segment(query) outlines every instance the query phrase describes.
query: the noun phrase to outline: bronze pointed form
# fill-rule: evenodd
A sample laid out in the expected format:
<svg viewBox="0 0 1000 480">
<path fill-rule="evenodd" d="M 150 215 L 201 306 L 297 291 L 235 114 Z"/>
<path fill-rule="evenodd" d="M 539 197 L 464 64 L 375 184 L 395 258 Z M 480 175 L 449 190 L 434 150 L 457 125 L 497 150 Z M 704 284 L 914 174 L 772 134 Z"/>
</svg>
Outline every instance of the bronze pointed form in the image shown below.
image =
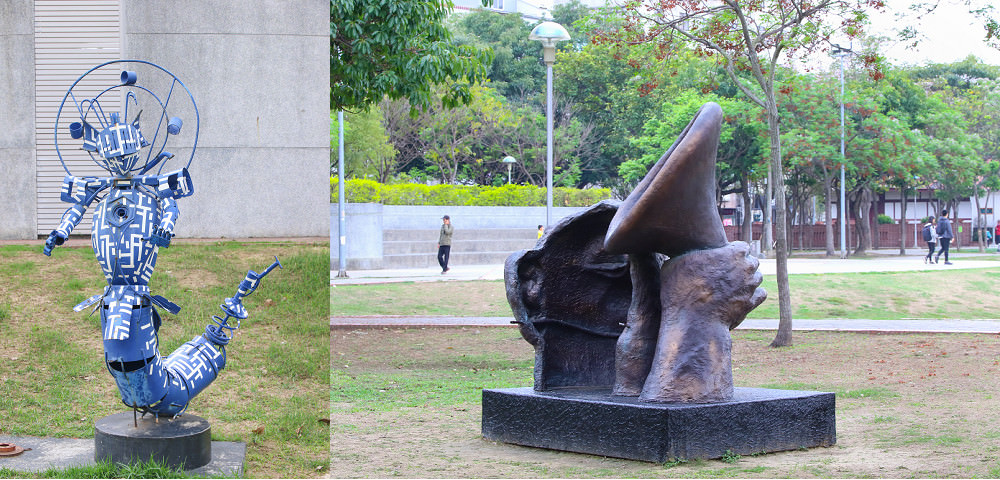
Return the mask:
<svg viewBox="0 0 1000 480">
<path fill-rule="evenodd" d="M 605 237 L 605 249 L 610 253 L 633 253 L 658 252 L 674 257 L 690 251 L 722 247 L 728 243 L 716 204 L 715 166 L 722 119 L 722 109 L 717 103 L 705 103 L 674 143 L 621 205 L 611 222 Z"/>
</svg>

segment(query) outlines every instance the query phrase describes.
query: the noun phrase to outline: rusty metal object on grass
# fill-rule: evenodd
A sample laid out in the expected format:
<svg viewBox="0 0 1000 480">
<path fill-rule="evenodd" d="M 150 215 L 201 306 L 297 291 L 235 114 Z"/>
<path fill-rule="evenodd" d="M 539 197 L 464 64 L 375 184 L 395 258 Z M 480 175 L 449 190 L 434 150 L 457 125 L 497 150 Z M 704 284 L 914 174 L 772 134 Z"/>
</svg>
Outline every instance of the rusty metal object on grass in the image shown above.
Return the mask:
<svg viewBox="0 0 1000 480">
<path fill-rule="evenodd" d="M 25 448 L 19 446 L 12 443 L 0 443 L 0 457 L 7 457 L 19 455 L 25 451 Z"/>
</svg>

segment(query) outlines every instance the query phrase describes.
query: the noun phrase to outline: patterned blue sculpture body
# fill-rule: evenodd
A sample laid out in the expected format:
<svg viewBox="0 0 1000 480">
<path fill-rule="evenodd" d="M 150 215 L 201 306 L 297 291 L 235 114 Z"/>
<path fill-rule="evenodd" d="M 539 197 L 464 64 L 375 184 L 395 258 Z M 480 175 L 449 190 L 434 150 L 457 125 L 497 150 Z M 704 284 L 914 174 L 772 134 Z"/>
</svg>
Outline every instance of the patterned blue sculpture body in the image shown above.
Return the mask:
<svg viewBox="0 0 1000 480">
<path fill-rule="evenodd" d="M 65 242 L 88 209 L 93 208 L 92 246 L 108 284 L 102 293 L 93 296 L 73 308 L 78 312 L 94 304 L 100 313 L 106 366 L 115 380 L 124 403 L 135 409 L 163 416 L 174 416 L 183 412 L 191 399 L 211 383 L 225 366 L 225 348 L 239 324 L 230 327 L 227 320 L 248 318 L 240 299 L 256 290 L 261 278 L 280 264 L 277 260 L 261 274 L 250 270 L 233 297 L 226 299 L 222 307 L 226 318 L 213 317 L 216 323 L 208 326 L 205 333 L 184 344 L 166 358 L 159 355 L 157 335 L 161 322 L 156 306 L 176 315 L 181 308 L 160 295 L 151 295 L 148 284 L 156 264 L 158 249 L 169 247 L 178 214 L 177 200 L 193 194 L 193 184 L 187 170 L 196 148 L 198 125 L 196 121 L 194 140 L 187 166 L 171 172 L 147 175 L 157 164 L 161 169 L 175 156 L 164 150 L 169 137 L 180 134 L 183 123 L 180 118 L 166 116 L 176 86 L 182 87 L 187 94 L 197 121 L 197 108 L 187 88 L 170 72 L 148 62 L 125 60 L 100 65 L 83 74 L 66 93 L 56 121 L 56 147 L 65 170 L 70 173 L 59 149 L 59 120 L 68 98 L 75 104 L 80 121 L 69 124 L 69 136 L 81 142 L 93 161 L 113 175 L 108 178 L 65 176 L 60 199 L 73 204 L 64 214 L 58 227 L 49 235 L 42 253 L 49 256 L 54 247 Z M 148 65 L 170 76 L 169 94 L 162 101 L 149 89 L 137 84 L 137 74 L 132 71 L 122 71 L 120 84 L 104 90 L 95 97 L 77 101 L 72 89 L 87 75 L 102 67 L 117 63 L 132 63 Z M 146 139 L 140 127 L 141 110 L 132 122 L 127 122 L 129 106 L 139 104 L 135 93 L 149 94 L 161 111 L 152 142 Z M 101 102 L 109 92 L 117 92 L 124 100 L 124 112 L 105 115 Z"/>
</svg>

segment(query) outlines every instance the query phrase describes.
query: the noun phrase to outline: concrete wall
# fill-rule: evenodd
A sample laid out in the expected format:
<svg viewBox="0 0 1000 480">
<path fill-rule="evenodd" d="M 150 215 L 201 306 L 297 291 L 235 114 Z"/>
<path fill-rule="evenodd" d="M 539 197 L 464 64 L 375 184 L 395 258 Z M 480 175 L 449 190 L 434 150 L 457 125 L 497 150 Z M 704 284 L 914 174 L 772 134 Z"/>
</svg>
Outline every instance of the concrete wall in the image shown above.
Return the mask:
<svg viewBox="0 0 1000 480">
<path fill-rule="evenodd" d="M 184 82 L 196 100 L 201 117 L 201 131 L 196 155 L 190 169 L 196 194 L 183 200 L 176 233 L 180 237 L 236 237 L 325 236 L 329 233 L 329 213 L 326 207 L 329 197 L 329 3 L 325 0 L 242 0 L 149 2 L 144 0 L 123 0 L 123 57 L 147 60 L 169 69 Z"/>
<path fill-rule="evenodd" d="M 345 254 L 347 268 L 353 270 L 363 270 L 383 268 L 383 212 L 384 206 L 380 204 L 346 204 L 345 215 Z M 338 204 L 330 204 L 330 224 L 331 270 L 339 270 L 339 244 L 340 240 Z"/>
<path fill-rule="evenodd" d="M 36 221 L 35 190 L 34 77 L 34 43 L 33 0 L 3 0 L 0 4 L 0 130 L 0 163 L 3 167 L 0 176 L 0 239 L 16 239 L 35 238 Z"/>
<path fill-rule="evenodd" d="M 386 232 L 393 233 L 390 243 L 399 244 L 402 238 L 409 238 L 411 242 L 426 244 L 420 251 L 426 251 L 431 260 L 424 260 L 425 266 L 434 264 L 435 244 L 443 215 L 449 215 L 456 230 L 455 241 L 467 241 L 466 250 L 471 249 L 469 243 L 477 241 L 489 242 L 489 231 L 497 232 L 497 241 L 509 240 L 511 229 L 527 230 L 528 236 L 526 244 L 515 249 L 531 247 L 535 239 L 534 232 L 538 224 L 545 224 L 545 207 L 485 207 L 463 206 L 404 206 L 348 203 L 346 207 L 345 246 L 348 270 L 358 270 L 390 268 L 387 259 L 393 256 L 386 253 L 384 247 L 388 238 Z M 331 242 L 331 270 L 339 269 L 339 238 L 338 204 L 330 204 Z M 586 209 L 586 207 L 554 207 L 553 212 L 553 224 L 563 217 Z M 509 248 L 506 248 L 497 261 L 501 263 L 508 253 Z M 483 263 L 480 255 L 468 260 L 474 263 Z M 453 257 L 460 254 L 462 249 L 454 250 Z M 481 252 L 467 252 L 470 256 Z M 467 236 L 462 238 L 463 231 Z"/>
</svg>

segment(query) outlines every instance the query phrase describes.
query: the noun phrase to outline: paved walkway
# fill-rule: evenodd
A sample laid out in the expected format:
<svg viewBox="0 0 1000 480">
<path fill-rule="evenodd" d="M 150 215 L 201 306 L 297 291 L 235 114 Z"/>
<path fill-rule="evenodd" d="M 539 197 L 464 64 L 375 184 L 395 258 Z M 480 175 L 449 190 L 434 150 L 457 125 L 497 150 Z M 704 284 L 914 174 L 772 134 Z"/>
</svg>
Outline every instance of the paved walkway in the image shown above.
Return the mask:
<svg viewBox="0 0 1000 480">
<path fill-rule="evenodd" d="M 860 259 L 851 258 L 847 259 L 815 257 L 789 258 L 788 269 L 790 274 L 844 273 L 859 272 L 914 271 L 930 270 L 1000 267 L 1000 256 L 993 251 L 985 254 L 971 253 L 957 253 L 951 255 L 952 265 L 923 263 L 924 250 L 909 249 L 906 256 L 888 255 L 889 250 L 883 249 L 871 257 Z M 447 274 L 442 275 L 438 267 L 407 269 L 351 270 L 347 272 L 348 278 L 337 278 L 337 270 L 331 271 L 331 285 L 369 284 L 375 283 L 471 280 L 503 280 L 503 265 L 453 265 Z M 765 275 L 773 275 L 776 271 L 776 263 L 774 259 L 760 259 L 760 271 Z"/>
</svg>

